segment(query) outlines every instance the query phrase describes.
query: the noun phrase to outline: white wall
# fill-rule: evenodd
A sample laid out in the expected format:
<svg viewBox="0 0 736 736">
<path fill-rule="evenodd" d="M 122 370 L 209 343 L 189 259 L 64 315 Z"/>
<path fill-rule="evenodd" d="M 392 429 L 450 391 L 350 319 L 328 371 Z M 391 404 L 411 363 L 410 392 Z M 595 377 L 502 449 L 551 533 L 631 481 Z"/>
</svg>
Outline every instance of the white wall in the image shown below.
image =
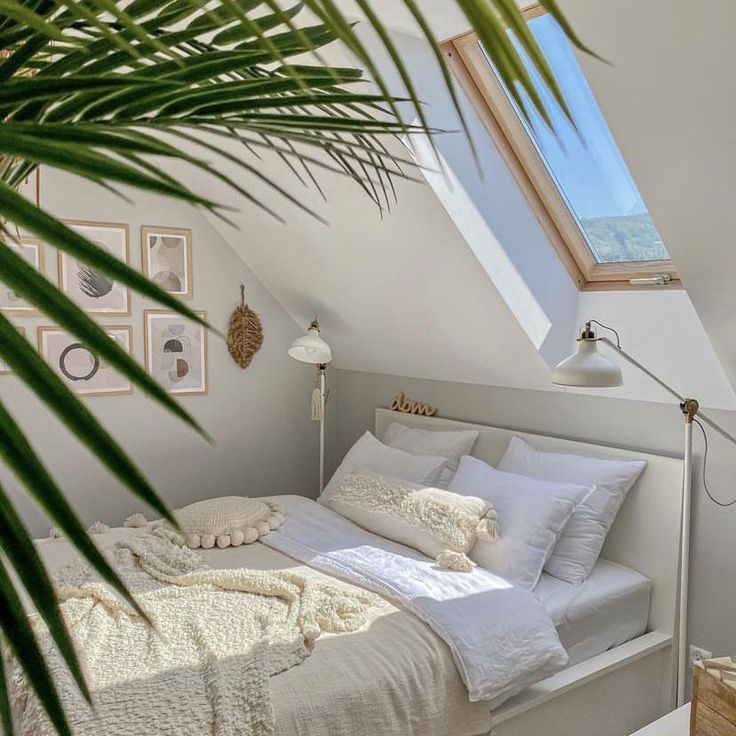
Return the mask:
<svg viewBox="0 0 736 736">
<path fill-rule="evenodd" d="M 651 213 L 729 380 L 736 383 L 736 342 L 733 338 L 732 317 L 736 309 L 736 258 L 734 250 L 736 171 L 736 137 L 733 130 L 736 113 L 733 72 L 736 50 L 731 32 L 736 24 L 736 4 L 731 0 L 702 0 L 697 3 L 666 0 L 564 0 L 559 4 L 583 39 L 612 63 L 606 65 L 580 54 L 581 64 Z M 688 347 L 672 360 L 700 359 L 690 348 L 690 335 L 683 330 L 680 343 Z"/>
<path fill-rule="evenodd" d="M 417 151 L 419 161 L 427 167 L 422 174 L 453 221 L 488 278 L 500 295 L 534 347 L 548 364 L 553 366 L 569 353 L 570 337 L 575 332 L 578 291 L 547 237 L 535 214 L 466 95 L 458 88 L 458 98 L 475 150 L 475 156 L 467 138 L 460 130 L 460 122 L 432 52 L 426 41 L 401 33 L 393 33 L 393 39 L 416 86 L 429 126 L 445 133 L 435 136 L 435 144 L 444 168 L 438 171 L 437 160 L 428 142 L 419 136 L 412 137 L 412 144 Z M 382 63 L 387 83 L 401 95 L 403 88 L 386 57 L 379 39 L 364 27 L 364 43 Z"/>
<path fill-rule="evenodd" d="M 387 407 L 397 391 L 405 391 L 409 397 L 436 405 L 440 416 L 599 443 L 682 457 L 683 425 L 679 409 L 672 405 L 540 391 L 534 391 L 425 380 L 340 370 L 337 375 L 337 411 L 331 418 L 337 425 L 332 466 L 363 431 L 373 428 L 373 412 L 376 406 Z M 701 468 L 697 461 L 694 494 L 689 634 L 691 642 L 721 655 L 736 652 L 736 630 L 733 612 L 736 607 L 736 533 L 736 506 L 722 510 L 706 498 L 699 476 Z M 711 434 L 708 467 L 708 485 L 721 500 L 736 497 L 733 479 L 736 475 L 736 453 L 732 445 Z M 714 411 L 713 418 L 732 430 L 736 430 L 736 411 Z M 702 441 L 696 428 L 694 445 L 699 458 L 702 451 Z"/>
<path fill-rule="evenodd" d="M 128 451 L 172 508 L 202 498 L 228 494 L 316 493 L 317 482 L 317 425 L 309 420 L 308 411 L 313 376 L 309 367 L 289 359 L 285 350 L 301 330 L 201 214 L 190 207 L 169 200 L 128 192 L 133 204 L 77 180 L 44 169 L 42 203 L 58 217 L 128 223 L 133 267 L 140 268 L 140 228 L 143 224 L 191 228 L 193 236 L 194 278 L 194 308 L 207 310 L 212 325 L 225 332 L 230 313 L 239 300 L 239 283 L 246 283 L 248 302 L 261 318 L 265 342 L 249 368 L 243 371 L 230 358 L 223 340 L 212 334 L 209 341 L 209 394 L 181 398 L 181 402 L 216 440 L 213 447 L 137 391 L 130 396 L 90 397 L 83 400 Z M 123 490 L 14 376 L 1 375 L 0 386 L 2 400 L 26 430 L 34 446 L 86 522 L 118 523 L 142 505 Z M 134 357 L 143 361 L 143 309 L 159 306 L 132 296 L 132 317 L 102 318 L 100 322 L 132 325 Z M 46 535 L 50 525 L 21 495 L 17 484 L 3 468 L 2 481 L 20 501 L 35 535 Z M 48 324 L 48 319 L 17 319 L 35 344 L 37 324 Z M 56 255 L 47 249 L 49 276 L 56 278 Z"/>
</svg>

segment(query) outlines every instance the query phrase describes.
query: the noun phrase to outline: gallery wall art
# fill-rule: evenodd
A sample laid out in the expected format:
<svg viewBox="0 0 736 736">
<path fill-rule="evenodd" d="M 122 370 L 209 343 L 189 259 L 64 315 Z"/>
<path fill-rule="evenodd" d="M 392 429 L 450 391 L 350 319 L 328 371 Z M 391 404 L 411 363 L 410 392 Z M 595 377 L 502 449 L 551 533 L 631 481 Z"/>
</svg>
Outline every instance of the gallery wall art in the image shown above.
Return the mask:
<svg viewBox="0 0 736 736">
<path fill-rule="evenodd" d="M 43 245 L 38 241 L 32 238 L 22 237 L 17 242 L 7 241 L 8 247 L 23 259 L 37 271 L 43 275 L 45 274 L 44 252 Z M 0 310 L 8 314 L 20 316 L 33 316 L 37 313 L 35 308 L 18 295 L 11 287 L 0 283 Z"/>
<path fill-rule="evenodd" d="M 60 289 L 80 307 L 90 314 L 105 315 L 130 315 L 130 292 L 128 288 L 104 274 L 95 271 L 87 265 L 64 252 L 58 252 L 58 276 Z M 130 264 L 128 225 L 123 224 L 76 221 L 65 221 L 69 226 L 101 248 L 125 263 Z"/>
<path fill-rule="evenodd" d="M 133 392 L 131 383 L 86 347 L 74 336 L 62 329 L 54 326 L 42 326 L 37 329 L 39 350 L 44 358 L 74 392 L 81 395 L 94 396 L 124 394 Z M 109 337 L 128 353 L 132 351 L 132 327 L 125 325 L 108 326 L 104 324 L 103 328 Z"/>
<path fill-rule="evenodd" d="M 192 248 L 191 230 L 177 228 L 144 226 L 141 230 L 142 269 L 145 275 L 166 291 L 182 298 L 193 298 Z"/>
<path fill-rule="evenodd" d="M 0 374 L 10 374 L 12 371 L 4 359 L 0 358 Z M 16 327 L 21 336 L 25 337 L 26 333 L 25 329 L 22 327 Z"/>
<path fill-rule="evenodd" d="M 146 367 L 155 380 L 172 394 L 182 395 L 207 393 L 207 332 L 201 325 L 186 319 L 174 312 L 165 310 L 145 310 L 144 315 L 144 339 Z M 206 320 L 206 312 L 196 311 L 198 316 Z"/>
</svg>

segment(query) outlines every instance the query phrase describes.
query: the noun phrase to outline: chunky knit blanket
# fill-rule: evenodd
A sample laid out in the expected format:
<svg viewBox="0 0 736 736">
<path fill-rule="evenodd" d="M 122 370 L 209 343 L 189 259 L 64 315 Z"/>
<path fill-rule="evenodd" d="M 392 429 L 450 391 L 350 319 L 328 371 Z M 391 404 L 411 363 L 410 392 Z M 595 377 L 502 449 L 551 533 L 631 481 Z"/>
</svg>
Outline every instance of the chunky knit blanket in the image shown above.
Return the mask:
<svg viewBox="0 0 736 736">
<path fill-rule="evenodd" d="M 303 661 L 321 632 L 347 632 L 361 627 L 382 599 L 366 591 L 325 584 L 287 571 L 219 570 L 206 568 L 197 554 L 153 533 L 117 544 L 112 550 L 113 564 L 154 624 L 153 629 L 82 563 L 62 569 L 56 580 L 63 614 L 77 647 L 95 703 L 92 710 L 82 698 L 41 621 L 34 620 L 47 660 L 52 668 L 75 736 L 142 736 L 261 736 L 274 730 L 268 678 Z M 54 731 L 20 672 L 16 668 L 12 680 L 14 706 L 20 736 L 56 736 Z"/>
</svg>

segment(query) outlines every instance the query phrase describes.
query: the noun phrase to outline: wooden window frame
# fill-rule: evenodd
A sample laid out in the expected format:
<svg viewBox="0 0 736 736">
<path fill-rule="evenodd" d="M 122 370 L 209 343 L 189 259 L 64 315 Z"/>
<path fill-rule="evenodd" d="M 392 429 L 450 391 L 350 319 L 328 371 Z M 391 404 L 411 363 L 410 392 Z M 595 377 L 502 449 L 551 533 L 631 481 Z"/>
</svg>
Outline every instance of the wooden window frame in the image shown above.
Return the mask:
<svg viewBox="0 0 736 736">
<path fill-rule="evenodd" d="M 541 225 L 579 290 L 609 290 L 662 289 L 660 285 L 631 285 L 629 279 L 646 278 L 665 274 L 670 277 L 669 288 L 682 286 L 671 260 L 610 263 L 597 262 L 579 225 L 531 139 L 499 80 L 489 67 L 475 33 L 471 31 L 455 37 L 443 43 L 442 47 L 450 65 L 469 97 L 502 157 L 511 171 Z M 528 20 L 543 15 L 546 11 L 536 3 L 522 11 Z"/>
</svg>

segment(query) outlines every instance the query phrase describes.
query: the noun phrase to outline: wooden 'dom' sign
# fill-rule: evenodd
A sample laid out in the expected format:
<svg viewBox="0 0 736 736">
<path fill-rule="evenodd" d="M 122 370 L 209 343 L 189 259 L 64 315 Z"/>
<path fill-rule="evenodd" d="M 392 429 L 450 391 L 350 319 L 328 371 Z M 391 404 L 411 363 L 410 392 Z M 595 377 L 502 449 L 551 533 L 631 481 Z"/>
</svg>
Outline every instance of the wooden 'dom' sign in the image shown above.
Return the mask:
<svg viewBox="0 0 736 736">
<path fill-rule="evenodd" d="M 416 401 L 406 398 L 403 392 L 400 392 L 393 400 L 389 408 L 395 411 L 426 416 L 433 416 L 437 414 L 437 409 L 429 404 Z"/>
</svg>

